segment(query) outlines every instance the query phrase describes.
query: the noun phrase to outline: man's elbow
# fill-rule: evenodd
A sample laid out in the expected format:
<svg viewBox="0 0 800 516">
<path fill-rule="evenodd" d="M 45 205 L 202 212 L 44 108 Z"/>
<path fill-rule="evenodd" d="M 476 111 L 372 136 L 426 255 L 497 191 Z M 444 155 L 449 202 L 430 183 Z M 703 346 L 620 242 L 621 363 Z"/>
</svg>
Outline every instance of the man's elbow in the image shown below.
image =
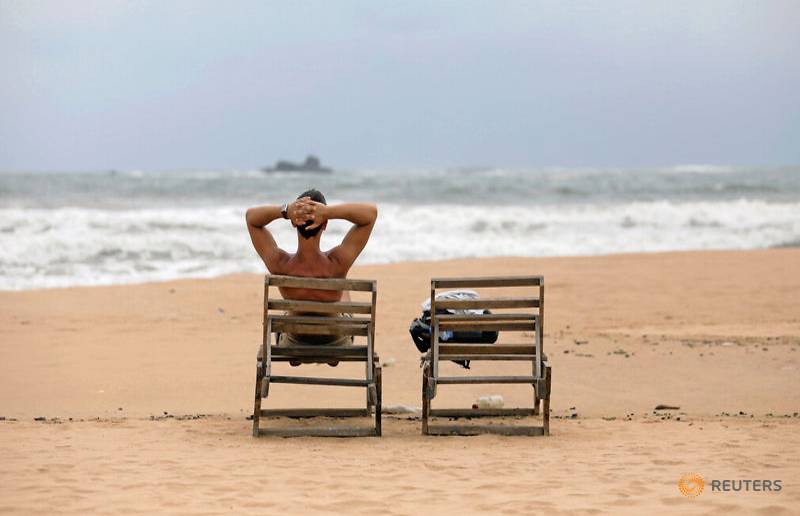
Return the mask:
<svg viewBox="0 0 800 516">
<path fill-rule="evenodd" d="M 255 214 L 254 212 L 254 208 L 250 208 L 246 210 L 245 217 L 246 225 L 250 226 L 254 225 L 252 221 Z"/>
<path fill-rule="evenodd" d="M 373 204 L 369 204 L 370 221 L 373 223 L 376 221 L 378 214 L 378 210 L 377 205 Z"/>
</svg>

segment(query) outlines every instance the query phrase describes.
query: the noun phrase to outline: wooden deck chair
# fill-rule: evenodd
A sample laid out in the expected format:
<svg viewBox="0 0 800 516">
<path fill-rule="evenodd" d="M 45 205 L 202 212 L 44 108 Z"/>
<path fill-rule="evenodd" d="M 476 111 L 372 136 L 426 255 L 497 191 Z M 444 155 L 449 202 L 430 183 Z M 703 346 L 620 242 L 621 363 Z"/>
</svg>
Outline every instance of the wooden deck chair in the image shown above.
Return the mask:
<svg viewBox="0 0 800 516">
<path fill-rule="evenodd" d="M 378 357 L 374 351 L 376 291 L 376 282 L 372 280 L 330 279 L 267 275 L 265 279 L 264 300 L 263 339 L 258 351 L 253 419 L 253 435 L 312 436 L 331 436 L 340 437 L 381 435 L 381 370 Z M 268 397 L 271 383 L 357 387 L 366 388 L 366 408 L 261 409 L 262 398 Z M 353 379 L 299 376 L 278 376 L 272 374 L 272 362 L 296 362 L 294 363 L 365 362 L 366 377 Z M 368 417 L 374 413 L 374 427 L 277 428 L 260 428 L 262 418 L 277 417 L 291 417 L 295 418 L 320 416 L 339 417 Z M 270 297 L 270 287 L 282 287 L 345 291 L 371 292 L 371 302 L 325 302 L 290 300 Z M 273 345 L 273 333 L 284 333 L 304 335 L 348 335 L 366 337 L 366 344 L 341 346 L 309 345 L 281 346 Z M 302 316 L 286 315 L 288 311 L 302 313 Z"/>
<path fill-rule="evenodd" d="M 440 278 L 431 280 L 431 348 L 423 358 L 422 405 L 422 435 L 473 435 L 483 433 L 496 433 L 508 435 L 549 435 L 549 408 L 551 377 L 551 367 L 543 351 L 542 337 L 544 297 L 544 282 L 541 276 L 522 277 Z M 533 387 L 533 408 L 465 409 L 431 409 L 431 401 L 436 396 L 437 386 L 451 384 L 527 384 Z M 439 376 L 439 363 L 443 360 L 531 361 L 532 375 L 515 376 Z M 429 418 L 437 417 L 459 418 L 539 415 L 540 399 L 542 403 L 543 426 L 475 425 L 430 424 Z M 443 331 L 489 331 L 516 332 L 520 342 L 515 344 L 503 344 L 439 343 L 439 337 Z M 467 300 L 436 300 L 437 289 L 507 288 L 505 287 L 533 287 L 527 296 L 471 299 Z M 494 309 L 492 314 L 436 314 L 436 309 Z M 514 309 L 515 311 L 498 312 L 498 309 Z"/>
</svg>

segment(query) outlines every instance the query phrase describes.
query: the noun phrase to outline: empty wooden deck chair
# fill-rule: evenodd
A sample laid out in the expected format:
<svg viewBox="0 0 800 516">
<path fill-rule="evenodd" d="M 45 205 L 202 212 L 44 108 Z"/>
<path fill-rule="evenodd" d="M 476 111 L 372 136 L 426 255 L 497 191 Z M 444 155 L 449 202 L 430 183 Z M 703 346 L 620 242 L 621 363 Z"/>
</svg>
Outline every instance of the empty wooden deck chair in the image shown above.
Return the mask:
<svg viewBox="0 0 800 516">
<path fill-rule="evenodd" d="M 374 350 L 376 290 L 376 282 L 371 280 L 329 279 L 266 275 L 265 279 L 264 300 L 263 339 L 258 351 L 253 422 L 253 436 L 272 435 L 295 436 L 306 435 L 339 437 L 381 435 L 381 368 Z M 360 387 L 366 390 L 366 408 L 261 409 L 262 399 L 268 396 L 272 383 L 352 387 Z M 272 375 L 273 362 L 291 362 L 303 364 L 326 363 L 332 362 L 365 362 L 365 374 L 363 378 L 347 379 L 342 378 Z M 374 413 L 374 423 L 372 427 L 276 428 L 263 428 L 265 418 L 282 416 L 295 418 L 320 416 L 341 417 L 368 417 Z M 270 296 L 270 287 L 371 292 L 371 302 L 328 302 L 288 300 Z M 366 343 L 356 344 L 358 340 L 354 338 L 353 345 L 336 346 L 328 345 L 306 345 L 278 346 L 273 335 L 279 333 L 298 335 L 327 335 L 365 337 Z M 303 315 L 286 315 L 290 313 L 299 313 Z"/>
<path fill-rule="evenodd" d="M 542 333 L 543 326 L 544 282 L 541 276 L 522 277 L 440 278 L 431 280 L 431 348 L 423 358 L 422 409 L 422 434 L 427 435 L 472 435 L 482 433 L 497 433 L 509 435 L 549 435 L 549 411 L 551 368 L 543 352 Z M 438 386 L 451 384 L 525 384 L 533 387 L 533 406 L 529 408 L 467 409 L 432 409 L 431 403 L 436 394 Z M 523 376 L 440 376 L 438 363 L 451 360 L 488 361 L 527 361 L 531 363 L 531 374 Z M 452 424 L 431 424 L 430 418 L 491 417 L 539 415 L 539 400 L 543 401 L 542 414 L 543 426 Z M 439 336 L 445 331 L 499 331 L 501 336 L 508 332 L 515 332 L 515 344 L 439 343 Z M 437 289 L 511 288 L 525 287 L 526 294 L 509 297 L 487 297 L 465 300 L 436 300 Z M 436 314 L 436 309 L 492 309 L 492 314 Z"/>
</svg>

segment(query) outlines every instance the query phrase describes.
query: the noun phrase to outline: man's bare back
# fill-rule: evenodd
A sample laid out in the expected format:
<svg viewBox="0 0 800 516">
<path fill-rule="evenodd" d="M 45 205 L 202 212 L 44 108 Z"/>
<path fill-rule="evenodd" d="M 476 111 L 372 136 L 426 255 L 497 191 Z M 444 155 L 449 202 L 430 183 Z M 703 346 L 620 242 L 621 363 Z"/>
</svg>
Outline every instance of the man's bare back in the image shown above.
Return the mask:
<svg viewBox="0 0 800 516">
<path fill-rule="evenodd" d="M 326 253 L 321 253 L 311 258 L 303 259 L 292 253 L 279 274 L 298 276 L 322 278 L 333 278 L 346 277 L 347 270 L 344 275 L 340 275 L 340 266 L 330 259 Z M 286 299 L 310 300 L 332 302 L 343 300 L 341 291 L 288 288 L 280 288 L 281 295 Z M 348 299 L 349 299 L 349 293 L 344 292 Z"/>
</svg>

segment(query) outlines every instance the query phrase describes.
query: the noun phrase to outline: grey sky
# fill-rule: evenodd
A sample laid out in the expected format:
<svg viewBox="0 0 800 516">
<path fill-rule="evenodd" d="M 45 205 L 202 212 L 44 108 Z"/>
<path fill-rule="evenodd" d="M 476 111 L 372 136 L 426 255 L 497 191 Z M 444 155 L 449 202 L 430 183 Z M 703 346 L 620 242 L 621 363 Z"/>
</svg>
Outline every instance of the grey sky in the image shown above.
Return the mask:
<svg viewBox="0 0 800 516">
<path fill-rule="evenodd" d="M 468 165 L 527 166 L 633 166 L 695 163 L 771 165 L 800 164 L 800 1 L 778 1 L 420 2 L 334 1 L 307 2 L 183 1 L 125 2 L 103 1 L 45 2 L 0 0 L 0 169 L 98 169 L 245 168 L 268 164 L 279 158 L 299 159 L 312 150 L 333 166 L 380 167 Z"/>
</svg>

